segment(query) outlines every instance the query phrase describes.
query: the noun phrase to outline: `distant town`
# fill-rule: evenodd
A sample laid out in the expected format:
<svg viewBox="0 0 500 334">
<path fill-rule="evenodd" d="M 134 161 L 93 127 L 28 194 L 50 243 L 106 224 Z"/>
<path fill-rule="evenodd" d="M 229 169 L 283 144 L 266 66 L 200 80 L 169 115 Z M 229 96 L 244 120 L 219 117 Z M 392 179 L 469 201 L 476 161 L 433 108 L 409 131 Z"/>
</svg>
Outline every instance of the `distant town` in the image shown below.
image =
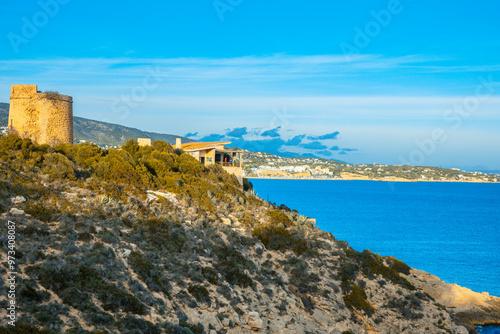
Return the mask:
<svg viewBox="0 0 500 334">
<path fill-rule="evenodd" d="M 480 172 L 467 172 L 456 168 L 448 169 L 437 167 L 403 166 L 396 166 L 377 164 L 350 164 L 332 160 L 317 158 L 307 158 L 297 157 L 287 158 L 261 152 L 246 152 L 244 163 L 245 176 L 249 178 L 277 178 L 300 179 L 336 179 L 359 180 L 402 181 L 426 181 L 481 182 L 500 182 L 500 175 Z"/>
<path fill-rule="evenodd" d="M 500 175 L 492 173 L 474 172 L 469 172 L 454 168 L 449 169 L 437 167 L 403 166 L 397 166 L 378 164 L 350 164 L 338 161 L 318 158 L 296 157 L 288 158 L 262 152 L 255 152 L 245 151 L 243 166 L 244 176 L 250 178 L 272 178 L 295 179 L 332 179 L 355 180 L 402 181 L 432 181 L 455 182 L 500 182 Z M 111 145 L 100 143 L 93 143 L 104 149 L 119 148 L 119 145 Z M 9 127 L 3 126 L 0 130 L 0 135 L 6 135 Z M 93 142 L 75 138 L 75 143 Z"/>
</svg>

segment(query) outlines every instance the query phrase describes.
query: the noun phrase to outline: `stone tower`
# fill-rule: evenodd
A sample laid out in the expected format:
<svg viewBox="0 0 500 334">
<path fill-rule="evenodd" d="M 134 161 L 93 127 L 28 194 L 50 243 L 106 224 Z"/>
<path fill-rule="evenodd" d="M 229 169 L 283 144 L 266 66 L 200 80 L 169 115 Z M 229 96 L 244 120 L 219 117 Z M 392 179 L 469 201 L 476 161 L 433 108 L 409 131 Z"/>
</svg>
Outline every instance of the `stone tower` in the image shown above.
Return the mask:
<svg viewBox="0 0 500 334">
<path fill-rule="evenodd" d="M 73 144 L 73 104 L 72 97 L 49 92 L 45 93 L 37 92 L 37 85 L 11 85 L 11 91 L 9 117 L 8 126 L 9 134 L 16 134 L 23 138 L 29 138 L 39 144 L 45 144 L 54 145 L 60 143 Z"/>
</svg>

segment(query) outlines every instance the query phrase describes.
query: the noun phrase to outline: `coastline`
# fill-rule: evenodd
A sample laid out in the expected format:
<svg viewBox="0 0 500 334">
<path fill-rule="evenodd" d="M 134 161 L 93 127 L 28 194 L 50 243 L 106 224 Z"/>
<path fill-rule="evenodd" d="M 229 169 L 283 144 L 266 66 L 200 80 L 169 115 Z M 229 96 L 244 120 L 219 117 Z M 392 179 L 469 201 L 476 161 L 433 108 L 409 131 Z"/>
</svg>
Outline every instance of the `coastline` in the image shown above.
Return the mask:
<svg viewBox="0 0 500 334">
<path fill-rule="evenodd" d="M 281 180 L 307 180 L 330 181 L 366 181 L 389 182 L 405 182 L 409 183 L 422 182 L 450 183 L 487 183 L 496 184 L 500 183 L 500 182 L 495 182 L 476 180 L 472 181 L 466 180 L 462 181 L 456 180 L 426 180 L 422 179 L 412 180 L 398 178 L 390 179 L 381 179 L 359 178 L 309 178 L 291 177 L 287 178 L 283 177 L 258 177 L 253 176 L 249 177 L 243 177 L 249 179 L 258 179 Z"/>
</svg>

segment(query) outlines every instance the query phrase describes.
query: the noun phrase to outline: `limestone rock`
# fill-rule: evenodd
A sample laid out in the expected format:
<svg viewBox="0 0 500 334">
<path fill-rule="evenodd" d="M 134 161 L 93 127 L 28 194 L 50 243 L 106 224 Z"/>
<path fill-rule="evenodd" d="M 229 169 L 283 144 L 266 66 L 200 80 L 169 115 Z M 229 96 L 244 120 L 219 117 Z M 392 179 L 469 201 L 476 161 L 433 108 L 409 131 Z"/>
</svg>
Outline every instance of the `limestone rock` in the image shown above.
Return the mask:
<svg viewBox="0 0 500 334">
<path fill-rule="evenodd" d="M 20 204 L 26 202 L 26 198 L 23 196 L 15 196 L 17 197 L 12 197 L 11 199 L 11 203 L 14 204 Z"/>
<path fill-rule="evenodd" d="M 454 334 L 468 334 L 469 332 L 465 327 L 461 326 L 457 327 L 455 327 L 453 331 Z"/>
<path fill-rule="evenodd" d="M 221 218 L 223 224 L 230 226 L 232 225 L 230 224 L 232 224 L 230 219 L 226 218 L 222 217 L 224 218 Z"/>
<path fill-rule="evenodd" d="M 120 255 L 122 258 L 126 258 L 130 255 L 132 251 L 129 249 L 125 249 L 121 251 L 120 254 Z"/>
<path fill-rule="evenodd" d="M 404 275 L 413 285 L 429 294 L 439 303 L 447 307 L 456 314 L 460 321 L 472 326 L 492 323 L 496 323 L 500 317 L 500 297 L 491 296 L 487 293 L 478 293 L 456 284 L 448 284 L 444 282 L 438 277 L 423 271 L 411 268 L 410 275 Z"/>
<path fill-rule="evenodd" d="M 176 206 L 178 206 L 181 204 L 177 198 L 177 195 L 166 191 L 154 191 L 148 190 L 147 193 L 147 198 L 152 201 L 154 201 L 158 199 L 158 197 L 162 197 L 169 201 L 171 203 Z"/>
<path fill-rule="evenodd" d="M 250 312 L 246 321 L 246 324 L 253 330 L 259 330 L 263 328 L 263 321 L 260 316 L 258 312 Z"/>
<path fill-rule="evenodd" d="M 15 208 L 11 208 L 9 212 L 11 213 L 9 214 L 18 215 L 22 215 L 26 213 L 22 210 Z"/>
<path fill-rule="evenodd" d="M 327 325 L 331 322 L 331 318 L 322 311 L 318 309 L 315 309 L 313 314 L 312 315 L 313 319 L 319 324 L 322 325 Z"/>
</svg>

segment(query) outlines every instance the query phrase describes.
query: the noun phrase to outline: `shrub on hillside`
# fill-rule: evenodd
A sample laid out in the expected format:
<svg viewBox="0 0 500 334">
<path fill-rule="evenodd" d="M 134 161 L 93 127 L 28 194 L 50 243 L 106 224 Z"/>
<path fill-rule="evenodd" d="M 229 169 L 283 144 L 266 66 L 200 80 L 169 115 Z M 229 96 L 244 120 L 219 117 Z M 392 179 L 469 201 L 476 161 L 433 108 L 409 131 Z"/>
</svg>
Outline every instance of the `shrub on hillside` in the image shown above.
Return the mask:
<svg viewBox="0 0 500 334">
<path fill-rule="evenodd" d="M 50 206 L 36 203 L 32 202 L 27 202 L 24 211 L 28 214 L 41 221 L 46 222 L 50 222 L 54 214 L 60 213 L 58 210 Z"/>
<path fill-rule="evenodd" d="M 290 270 L 290 283 L 297 287 L 301 293 L 314 293 L 318 292 L 318 288 L 316 284 L 320 279 L 318 275 L 314 273 L 309 273 L 309 266 L 305 260 L 293 257 L 287 262 L 294 267 Z"/>
<path fill-rule="evenodd" d="M 38 145 L 30 140 L 26 138 L 22 139 L 16 135 L 11 134 L 9 135 L 0 137 L 0 158 L 10 160 L 15 159 L 32 160 L 38 163 L 41 161 L 44 154 L 47 153 L 49 146 L 47 145 Z"/>
<path fill-rule="evenodd" d="M 223 277 L 227 282 L 233 285 L 238 285 L 244 287 L 252 286 L 254 283 L 251 277 L 246 274 L 244 270 L 254 270 L 255 264 L 251 261 L 247 259 L 237 250 L 226 246 L 223 246 L 216 249 L 218 260 L 214 267 Z"/>
<path fill-rule="evenodd" d="M 369 316 L 375 312 L 374 308 L 366 299 L 366 294 L 364 290 L 361 286 L 354 284 L 350 293 L 343 297 L 346 307 L 363 311 Z"/>
<path fill-rule="evenodd" d="M 291 220 L 280 210 L 271 210 L 267 212 L 267 216 L 268 216 L 270 220 L 270 224 L 274 226 L 278 226 L 279 224 L 283 224 L 284 227 L 290 227 L 292 224 Z"/>
<path fill-rule="evenodd" d="M 315 252 L 309 245 L 306 239 L 297 234 L 294 234 L 281 226 L 262 225 L 254 228 L 253 231 L 253 235 L 257 237 L 266 247 L 270 249 L 283 251 L 288 249 L 293 250 L 297 255 L 308 254 L 313 255 Z"/>
<path fill-rule="evenodd" d="M 42 172 L 48 174 L 54 178 L 63 178 L 71 180 L 75 180 L 75 166 L 65 155 L 58 153 L 48 153 L 43 156 L 43 168 Z"/>
<path fill-rule="evenodd" d="M 407 289 L 412 290 L 416 290 L 415 286 L 414 286 L 407 280 L 399 275 L 399 273 L 392 268 L 385 265 L 381 256 L 377 254 L 373 254 L 370 250 L 365 250 L 361 253 L 353 251 L 347 253 L 350 255 L 360 264 L 360 268 L 362 269 L 364 274 L 368 277 L 373 278 L 374 275 L 380 275 L 386 279 Z M 399 268 L 405 268 L 400 263 Z"/>
<path fill-rule="evenodd" d="M 189 285 L 188 290 L 188 291 L 198 302 L 210 304 L 210 296 L 208 291 L 204 286 L 200 285 Z"/>
<path fill-rule="evenodd" d="M 162 276 L 160 274 L 153 263 L 147 259 L 137 251 L 132 251 L 128 259 L 129 264 L 132 268 L 138 275 L 148 286 L 151 290 L 156 291 L 162 291 L 167 294 L 170 289 L 170 285 L 166 279 Z"/>
<path fill-rule="evenodd" d="M 408 265 L 403 262 L 392 257 L 387 257 L 385 258 L 390 268 L 391 268 L 396 271 L 396 272 L 401 273 L 408 275 L 410 274 L 410 269 L 411 269 Z"/>
<path fill-rule="evenodd" d="M 127 292 L 119 288 L 115 285 L 104 280 L 96 269 L 82 265 L 71 265 L 60 266 L 52 264 L 30 266 L 26 268 L 26 273 L 32 277 L 37 277 L 41 285 L 47 289 L 55 291 L 64 302 L 82 311 L 98 312 L 98 308 L 91 302 L 91 297 L 94 293 L 102 303 L 105 310 L 111 310 L 115 312 L 123 311 L 143 315 L 147 312 L 145 306 L 134 297 Z"/>
</svg>

